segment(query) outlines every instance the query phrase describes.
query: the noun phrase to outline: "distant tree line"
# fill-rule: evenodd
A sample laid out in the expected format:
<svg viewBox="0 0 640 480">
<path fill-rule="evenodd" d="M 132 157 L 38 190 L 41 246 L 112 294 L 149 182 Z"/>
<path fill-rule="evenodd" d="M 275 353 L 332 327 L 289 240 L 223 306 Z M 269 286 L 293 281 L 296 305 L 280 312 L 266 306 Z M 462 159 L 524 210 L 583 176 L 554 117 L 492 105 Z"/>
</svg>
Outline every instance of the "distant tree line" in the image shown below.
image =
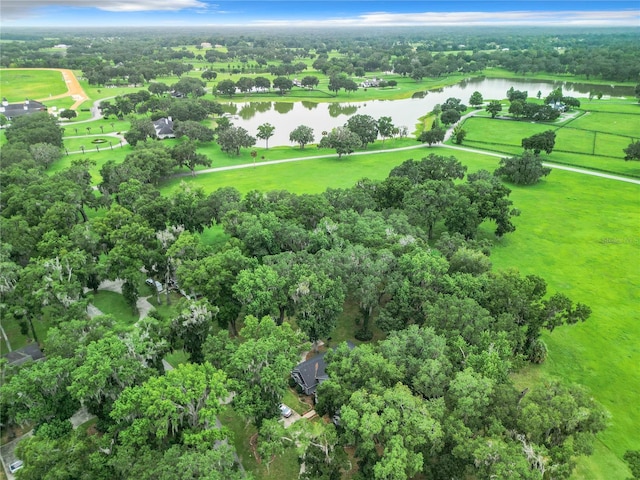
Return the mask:
<svg viewBox="0 0 640 480">
<path fill-rule="evenodd" d="M 357 35 L 351 31 L 329 34 L 317 31 L 300 34 L 227 32 L 221 36 L 201 34 L 185 35 L 178 32 L 163 31 L 144 37 L 125 31 L 107 39 L 97 38 L 93 33 L 85 35 L 58 32 L 54 41 L 44 36 L 27 42 L 11 41 L 6 43 L 0 53 L 0 66 L 69 68 L 81 70 L 90 83 L 100 85 L 111 83 L 137 84 L 146 83 L 160 76 L 174 75 L 179 77 L 193 69 L 194 60 L 222 64 L 225 72 L 235 74 L 270 74 L 274 76 L 287 76 L 302 72 L 307 64 L 301 60 L 313 59 L 313 68 L 331 77 L 342 73 L 350 76 L 391 70 L 419 81 L 425 77 L 439 77 L 454 73 L 474 73 L 489 67 L 499 67 L 521 75 L 539 73 L 584 75 L 588 79 L 592 78 L 614 81 L 637 81 L 640 71 L 640 56 L 636 32 L 625 30 L 600 34 L 568 29 L 562 34 L 543 30 L 524 32 L 505 29 L 482 34 L 460 30 L 420 33 L 407 29 L 382 31 L 377 35 Z M 58 42 L 70 45 L 64 52 L 52 52 L 51 47 Z M 206 41 L 227 49 L 203 48 L 199 45 Z M 195 53 L 184 45 L 195 45 L 201 50 Z"/>
</svg>

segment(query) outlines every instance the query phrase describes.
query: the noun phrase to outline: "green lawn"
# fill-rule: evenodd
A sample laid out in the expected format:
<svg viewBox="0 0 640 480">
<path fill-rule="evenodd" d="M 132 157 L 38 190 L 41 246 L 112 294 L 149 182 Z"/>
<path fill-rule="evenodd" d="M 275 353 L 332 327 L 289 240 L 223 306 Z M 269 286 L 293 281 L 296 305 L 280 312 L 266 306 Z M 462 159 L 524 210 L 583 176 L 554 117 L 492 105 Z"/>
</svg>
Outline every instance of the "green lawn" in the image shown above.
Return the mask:
<svg viewBox="0 0 640 480">
<path fill-rule="evenodd" d="M 99 290 L 97 293 L 93 294 L 93 305 L 103 312 L 103 313 L 112 315 L 121 326 L 127 326 L 132 325 L 139 319 L 138 315 L 133 313 L 131 307 L 126 302 L 123 296 L 119 293 L 103 290 Z"/>
<path fill-rule="evenodd" d="M 0 72 L 0 97 L 6 97 L 10 103 L 22 102 L 27 98 L 35 100 L 38 99 L 45 99 L 51 95 L 55 96 L 67 92 L 67 86 L 60 72 L 47 70 L 8 70 L 2 69 Z"/>
<path fill-rule="evenodd" d="M 574 128 L 562 128 L 556 132 L 556 151 L 560 149 L 564 151 L 588 154 L 593 154 L 594 152 L 596 132 L 583 130 Z"/>
<path fill-rule="evenodd" d="M 640 109 L 637 115 L 591 112 L 562 124 L 540 124 L 522 121 L 503 120 L 484 117 L 472 117 L 465 120 L 464 129 L 468 132 L 462 145 L 512 155 L 522 154 L 521 142 L 523 138 L 551 129 L 556 132 L 555 150 L 549 155 L 541 155 L 545 161 L 560 163 L 600 170 L 607 172 L 640 177 L 640 164 L 636 162 L 625 162 L 623 149 L 633 141 L 628 135 L 633 131 L 640 133 Z"/>
<path fill-rule="evenodd" d="M 352 186 L 355 181 L 364 177 L 375 179 L 382 179 L 386 177 L 390 169 L 409 158 L 421 159 L 437 149 L 424 147 L 416 150 L 376 154 L 344 156 L 340 159 L 335 156 L 327 158 L 265 166 L 261 166 L 211 173 L 194 177 L 189 176 L 171 179 L 161 183 L 161 191 L 166 194 L 177 188 L 182 181 L 202 187 L 207 194 L 223 186 L 232 186 L 244 193 L 253 189 L 269 190 L 286 189 L 295 193 L 318 193 L 324 191 L 329 185 L 333 188 L 344 188 Z M 332 155 L 331 150 L 314 150 L 313 155 Z M 247 159 L 239 158 L 236 164 L 249 163 L 250 159 L 247 154 Z M 298 150 L 289 150 L 289 156 L 297 156 Z M 446 149 L 447 155 L 451 155 L 450 151 Z M 213 166 L 219 166 L 215 160 Z"/>
<path fill-rule="evenodd" d="M 524 274 L 538 274 L 547 280 L 550 292 L 562 291 L 575 300 L 588 304 L 594 310 L 591 318 L 583 324 L 560 328 L 544 337 L 549 349 L 549 359 L 541 366 L 529 367 L 522 377 L 532 380 L 555 377 L 585 385 L 612 415 L 610 427 L 598 437 L 603 444 L 596 451 L 596 455 L 581 465 L 582 478 L 624 478 L 625 473 L 621 457 L 626 449 L 640 449 L 640 438 L 637 433 L 640 422 L 640 412 L 636 407 L 640 392 L 640 379 L 638 375 L 640 356 L 637 340 L 640 336 L 640 314 L 637 308 L 637 293 L 640 277 L 637 261 L 640 256 L 640 198 L 638 186 L 573 174 L 556 170 L 541 184 L 534 187 L 513 187 L 512 198 L 523 214 L 516 220 L 517 230 L 500 241 L 494 249 L 491 258 L 496 268 L 517 267 Z"/>
<path fill-rule="evenodd" d="M 624 157 L 624 149 L 628 147 L 633 141 L 631 138 L 622 136 L 603 133 L 597 133 L 596 136 L 595 155 L 601 155 L 614 156 L 623 159 Z"/>
<path fill-rule="evenodd" d="M 30 326 L 27 335 L 23 335 L 19 324 L 16 320 L 3 318 L 2 321 L 2 326 L 10 342 L 11 350 L 16 350 L 21 348 L 34 341 Z M 36 334 L 40 342 L 45 339 L 49 324 L 45 321 L 33 321 L 33 326 L 36 331 Z M 5 355 L 9 351 L 4 339 L 0 339 L 0 355 Z"/>
<path fill-rule="evenodd" d="M 571 127 L 594 131 L 626 136 L 636 137 L 640 136 L 640 107 L 636 104 L 633 112 L 625 113 L 595 112 L 590 112 L 578 118 L 571 123 Z M 581 107 L 586 110 L 590 108 L 587 104 Z"/>
<path fill-rule="evenodd" d="M 621 158 L 604 157 L 596 155 L 583 155 L 558 151 L 554 151 L 550 156 L 544 156 L 545 161 L 553 162 L 598 170 L 640 178 L 640 162 L 634 161 L 625 161 Z"/>
<path fill-rule="evenodd" d="M 299 414 L 302 415 L 311 410 L 313 408 L 309 404 L 301 400 L 296 392 L 292 389 L 288 387 L 283 398 L 283 403 L 288 406 Z"/>
</svg>

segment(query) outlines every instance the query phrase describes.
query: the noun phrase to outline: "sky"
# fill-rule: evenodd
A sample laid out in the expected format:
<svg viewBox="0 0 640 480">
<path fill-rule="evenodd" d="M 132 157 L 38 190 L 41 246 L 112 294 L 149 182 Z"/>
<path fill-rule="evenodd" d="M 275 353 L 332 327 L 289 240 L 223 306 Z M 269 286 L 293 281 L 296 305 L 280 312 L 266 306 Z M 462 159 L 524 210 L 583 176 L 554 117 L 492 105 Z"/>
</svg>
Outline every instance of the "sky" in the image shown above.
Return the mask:
<svg viewBox="0 0 640 480">
<path fill-rule="evenodd" d="M 248 1 L 243 0 L 0 0 L 0 27 L 53 26 L 67 27 L 150 26 L 282 26 L 288 27 L 389 26 L 482 26 L 491 25 L 514 26 L 522 25 L 594 27 L 640 26 L 640 0 L 493 0 L 489 1 L 475 0 L 422 0 L 418 1 L 392 0 L 303 0 L 291 1 L 269 0 Z"/>
</svg>

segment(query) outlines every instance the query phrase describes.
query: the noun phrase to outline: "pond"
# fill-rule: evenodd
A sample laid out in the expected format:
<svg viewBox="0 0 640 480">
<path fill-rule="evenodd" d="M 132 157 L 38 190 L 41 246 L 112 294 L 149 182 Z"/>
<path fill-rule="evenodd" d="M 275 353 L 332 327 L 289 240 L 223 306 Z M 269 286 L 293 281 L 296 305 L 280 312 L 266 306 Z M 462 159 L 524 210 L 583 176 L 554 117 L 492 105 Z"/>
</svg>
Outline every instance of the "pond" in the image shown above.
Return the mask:
<svg viewBox="0 0 640 480">
<path fill-rule="evenodd" d="M 618 96 L 633 95 L 633 87 L 625 87 L 549 81 L 483 78 L 473 78 L 455 85 L 432 91 L 418 92 L 412 99 L 394 100 L 373 100 L 365 102 L 348 102 L 348 94 L 341 92 L 340 96 L 345 98 L 345 103 L 317 103 L 308 101 L 292 102 L 252 102 L 223 104 L 226 112 L 230 115 L 233 124 L 244 128 L 254 137 L 260 124 L 269 123 L 275 126 L 274 134 L 269 140 L 269 146 L 284 145 L 291 145 L 288 134 L 299 125 L 310 126 L 314 131 L 316 142 L 320 140 L 322 132 L 345 124 L 349 117 L 357 113 L 369 115 L 377 119 L 382 116 L 389 116 L 397 127 L 406 126 L 411 134 L 419 118 L 430 112 L 436 104 L 443 104 L 449 97 L 460 98 L 466 105 L 473 91 L 479 91 L 485 99 L 499 99 L 506 98 L 506 93 L 513 85 L 513 89 L 528 91 L 530 96 L 535 96 L 539 90 L 543 98 L 556 88 L 562 87 L 565 95 L 577 97 L 588 97 L 590 90 L 602 91 L 605 96 Z M 266 143 L 258 138 L 257 146 L 263 147 Z"/>
</svg>

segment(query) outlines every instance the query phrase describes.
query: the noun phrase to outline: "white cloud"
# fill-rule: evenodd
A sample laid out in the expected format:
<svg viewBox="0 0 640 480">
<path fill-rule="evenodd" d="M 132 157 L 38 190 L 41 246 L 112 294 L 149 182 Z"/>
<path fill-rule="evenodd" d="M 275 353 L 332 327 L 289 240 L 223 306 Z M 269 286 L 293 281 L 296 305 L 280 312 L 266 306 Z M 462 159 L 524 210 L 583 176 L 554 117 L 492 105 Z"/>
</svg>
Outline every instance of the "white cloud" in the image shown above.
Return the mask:
<svg viewBox="0 0 640 480">
<path fill-rule="evenodd" d="M 94 8 L 105 11 L 116 12 L 161 11 L 176 11 L 186 9 L 205 9 L 212 6 L 200 0 L 0 0 L 0 10 L 4 20 L 10 20 L 23 18 L 27 18 L 35 14 L 38 10 L 49 7 Z"/>
<path fill-rule="evenodd" d="M 399 13 L 373 12 L 351 17 L 295 21 L 291 20 L 279 20 L 256 21 L 252 24 L 260 25 L 314 27 L 349 26 L 487 26 L 494 25 L 515 26 L 524 25 L 573 26 L 640 26 L 640 13 L 637 9 L 625 11 L 521 11 L 499 12 L 452 12 L 448 13 L 438 12 Z"/>
</svg>

